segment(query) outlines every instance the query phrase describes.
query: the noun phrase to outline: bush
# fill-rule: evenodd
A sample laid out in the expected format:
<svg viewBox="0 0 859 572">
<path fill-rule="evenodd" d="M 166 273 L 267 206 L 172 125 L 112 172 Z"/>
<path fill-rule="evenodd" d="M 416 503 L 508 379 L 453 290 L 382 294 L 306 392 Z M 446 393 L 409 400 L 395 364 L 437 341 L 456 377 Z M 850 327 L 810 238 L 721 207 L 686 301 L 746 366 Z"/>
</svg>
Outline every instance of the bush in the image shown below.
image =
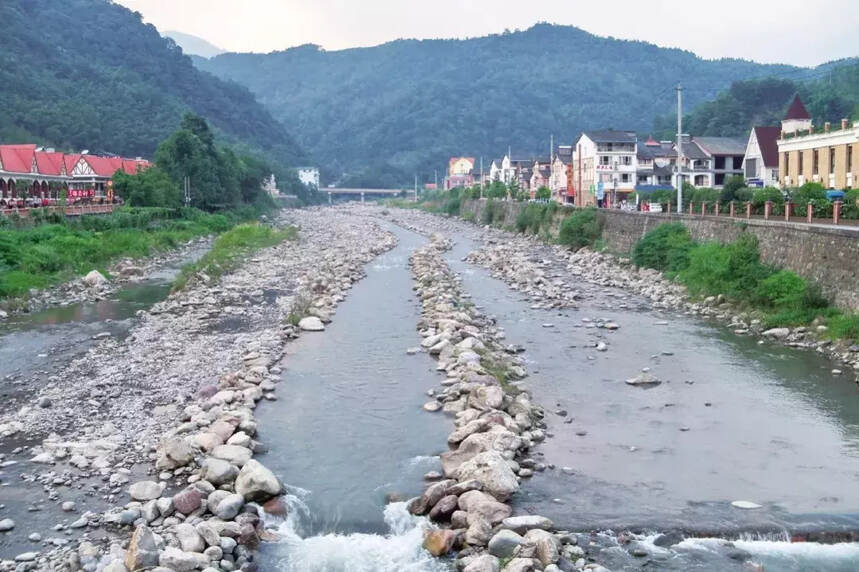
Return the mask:
<svg viewBox="0 0 859 572">
<path fill-rule="evenodd" d="M 527 204 L 517 215 L 514 226 L 518 232 L 522 233 L 529 232 L 533 234 L 540 234 L 541 230 L 547 231 L 550 225 L 554 214 L 559 208 L 557 203 L 552 202 L 547 204 L 531 203 Z"/>
<path fill-rule="evenodd" d="M 502 222 L 505 216 L 505 204 L 502 202 L 489 199 L 487 201 L 482 214 L 481 221 L 483 225 L 492 225 Z"/>
<path fill-rule="evenodd" d="M 827 325 L 829 329 L 829 336 L 836 338 L 841 338 L 855 341 L 859 341 L 859 314 L 838 314 L 827 320 Z"/>
<path fill-rule="evenodd" d="M 764 206 L 767 201 L 772 201 L 776 206 L 780 206 L 784 204 L 784 197 L 782 193 L 779 189 L 772 187 L 764 187 L 754 191 L 752 198 L 752 205 L 756 212 L 763 212 Z"/>
<path fill-rule="evenodd" d="M 590 208 L 578 210 L 563 220 L 560 226 L 558 239 L 558 243 L 569 247 L 574 250 L 593 245 L 595 241 L 601 238 L 602 234 L 602 222 L 597 216 L 596 209 Z"/>
<path fill-rule="evenodd" d="M 461 207 L 461 199 L 457 197 L 451 198 L 446 201 L 443 206 L 442 209 L 446 214 L 454 216 L 459 215 Z"/>
<path fill-rule="evenodd" d="M 687 267 L 689 263 L 689 253 L 694 244 L 688 231 L 682 223 L 670 223 L 661 225 L 648 232 L 635 246 L 633 252 L 633 261 L 636 266 L 650 268 L 671 273 L 679 271 Z"/>
<path fill-rule="evenodd" d="M 759 303 L 766 306 L 775 308 L 787 306 L 797 307 L 804 304 L 806 292 L 806 281 L 790 270 L 780 270 L 763 279 L 756 289 L 755 295 Z"/>
<path fill-rule="evenodd" d="M 735 191 L 733 200 L 744 203 L 752 201 L 753 197 L 753 190 L 747 187 L 745 187 Z"/>
<path fill-rule="evenodd" d="M 761 264 L 757 238 L 753 235 L 743 233 L 735 242 L 724 245 L 717 243 L 706 243 L 693 247 L 689 254 L 689 266 L 678 274 L 681 281 L 686 284 L 692 294 L 699 295 L 715 295 L 722 294 L 744 302 L 751 301 L 759 283 L 774 272 L 771 268 Z"/>
</svg>

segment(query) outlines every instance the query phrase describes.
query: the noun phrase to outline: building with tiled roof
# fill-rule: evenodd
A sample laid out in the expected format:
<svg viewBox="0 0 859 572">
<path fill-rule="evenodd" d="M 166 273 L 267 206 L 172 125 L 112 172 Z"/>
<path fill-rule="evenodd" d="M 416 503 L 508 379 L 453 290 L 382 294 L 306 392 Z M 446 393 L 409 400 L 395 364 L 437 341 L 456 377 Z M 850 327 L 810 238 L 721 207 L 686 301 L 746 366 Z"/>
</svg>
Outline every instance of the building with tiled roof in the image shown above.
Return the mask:
<svg viewBox="0 0 859 572">
<path fill-rule="evenodd" d="M 750 133 L 745 152 L 743 163 L 744 176 L 748 185 L 761 187 L 778 185 L 778 142 L 781 132 L 781 128 L 776 126 L 763 127 L 753 127 Z"/>
</svg>

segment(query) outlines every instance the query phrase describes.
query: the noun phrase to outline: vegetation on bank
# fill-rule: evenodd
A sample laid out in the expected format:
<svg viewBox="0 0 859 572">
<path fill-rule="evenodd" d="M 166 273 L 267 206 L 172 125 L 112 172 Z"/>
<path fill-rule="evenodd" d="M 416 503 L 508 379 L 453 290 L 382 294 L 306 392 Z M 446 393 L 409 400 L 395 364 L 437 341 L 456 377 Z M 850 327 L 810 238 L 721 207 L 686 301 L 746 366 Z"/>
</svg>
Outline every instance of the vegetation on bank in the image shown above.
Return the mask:
<svg viewBox="0 0 859 572">
<path fill-rule="evenodd" d="M 743 233 L 734 242 L 725 243 L 693 241 L 687 228 L 680 223 L 662 224 L 649 232 L 634 246 L 632 259 L 637 266 L 655 269 L 685 285 L 693 297 L 721 296 L 733 303 L 758 315 L 766 327 L 797 327 L 813 324 L 826 325 L 832 338 L 859 339 L 859 316 L 843 313 L 830 305 L 821 293 L 818 286 L 789 270 L 766 264 L 761 261 L 758 240 L 753 234 Z"/>
<path fill-rule="evenodd" d="M 125 207 L 109 215 L 81 217 L 67 220 L 63 215 L 36 213 L 33 221 L 0 217 L 0 264 L 0 298 L 12 298 L 24 296 L 33 288 L 40 289 L 52 286 L 86 273 L 95 268 L 105 273 L 111 263 L 123 257 L 140 258 L 173 248 L 196 237 L 224 232 L 238 223 L 258 217 L 262 211 L 258 208 L 248 207 L 214 214 L 192 209 L 135 208 Z"/>
<path fill-rule="evenodd" d="M 195 274 L 202 273 L 211 278 L 216 279 L 234 269 L 245 259 L 255 251 L 278 244 L 286 240 L 295 240 L 298 235 L 298 230 L 295 226 L 278 229 L 256 223 L 245 223 L 237 226 L 221 235 L 215 242 L 211 250 L 198 261 L 184 267 L 181 273 L 174 282 L 173 291 L 184 289 L 188 281 Z"/>
</svg>

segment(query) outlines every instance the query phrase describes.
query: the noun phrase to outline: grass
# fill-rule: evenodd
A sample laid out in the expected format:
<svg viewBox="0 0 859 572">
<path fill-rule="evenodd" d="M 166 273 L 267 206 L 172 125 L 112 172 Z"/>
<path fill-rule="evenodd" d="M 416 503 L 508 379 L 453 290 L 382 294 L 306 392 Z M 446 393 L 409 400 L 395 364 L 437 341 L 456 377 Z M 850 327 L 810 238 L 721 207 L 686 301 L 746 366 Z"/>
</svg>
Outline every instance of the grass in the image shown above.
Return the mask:
<svg viewBox="0 0 859 572">
<path fill-rule="evenodd" d="M 287 227 L 283 229 L 276 229 L 254 223 L 246 223 L 238 226 L 222 234 L 215 242 L 212 249 L 197 262 L 185 266 L 173 285 L 174 291 L 183 289 L 194 274 L 204 273 L 211 278 L 216 279 L 235 268 L 249 255 L 257 250 L 275 245 L 287 240 L 295 240 L 298 235 L 298 229 L 294 227 Z"/>
<path fill-rule="evenodd" d="M 814 324 L 827 324 L 827 336 L 834 339 L 859 340 L 859 315 L 842 313 L 823 297 L 818 286 L 791 271 L 766 264 L 761 261 L 757 238 L 750 233 L 742 233 L 736 241 L 724 244 L 715 242 L 694 243 L 685 227 L 679 224 L 666 224 L 651 230 L 636 245 L 633 251 L 633 261 L 637 266 L 657 269 L 685 285 L 693 297 L 724 296 L 738 307 L 759 317 L 765 328 L 806 326 Z"/>
<path fill-rule="evenodd" d="M 492 376 L 497 379 L 504 392 L 514 396 L 521 392 L 521 390 L 510 382 L 508 375 L 506 366 L 488 358 L 482 356 L 481 361 L 481 366 Z"/>
<path fill-rule="evenodd" d="M 210 214 L 190 209 L 136 209 L 126 208 L 105 216 L 87 216 L 69 220 L 61 216 L 36 216 L 31 220 L 0 220 L 0 261 L 0 298 L 13 305 L 31 290 L 47 288 L 97 269 L 106 274 L 105 269 L 113 262 L 122 257 L 140 258 L 173 248 L 196 237 L 223 232 L 241 220 L 259 212 L 251 211 Z"/>
</svg>

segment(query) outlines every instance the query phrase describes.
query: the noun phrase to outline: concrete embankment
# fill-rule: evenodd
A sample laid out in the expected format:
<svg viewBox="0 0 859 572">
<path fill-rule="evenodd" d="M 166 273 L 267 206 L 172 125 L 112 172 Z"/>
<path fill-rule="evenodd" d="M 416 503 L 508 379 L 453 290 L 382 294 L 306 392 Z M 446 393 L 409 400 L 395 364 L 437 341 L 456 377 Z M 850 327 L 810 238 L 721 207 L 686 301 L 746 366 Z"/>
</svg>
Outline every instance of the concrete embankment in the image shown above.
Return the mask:
<svg viewBox="0 0 859 572">
<path fill-rule="evenodd" d="M 758 236 L 762 260 L 767 263 L 786 268 L 818 283 L 826 296 L 837 306 L 846 310 L 859 311 L 859 269 L 855 263 L 859 258 L 859 228 L 800 224 L 774 220 L 766 221 L 753 219 L 671 214 L 648 214 L 601 209 L 598 214 L 603 222 L 603 237 L 610 250 L 621 253 L 630 253 L 636 242 L 652 228 L 670 222 L 679 222 L 686 226 L 695 240 L 727 242 L 734 240 L 741 232 L 748 232 Z M 501 218 L 495 218 L 501 227 L 515 224 L 516 216 L 528 203 L 496 202 Z M 463 213 L 473 213 L 475 221 L 481 222 L 488 200 L 463 201 Z M 570 212 L 563 207 L 556 213 L 553 223 L 555 231 L 561 219 Z"/>
</svg>

